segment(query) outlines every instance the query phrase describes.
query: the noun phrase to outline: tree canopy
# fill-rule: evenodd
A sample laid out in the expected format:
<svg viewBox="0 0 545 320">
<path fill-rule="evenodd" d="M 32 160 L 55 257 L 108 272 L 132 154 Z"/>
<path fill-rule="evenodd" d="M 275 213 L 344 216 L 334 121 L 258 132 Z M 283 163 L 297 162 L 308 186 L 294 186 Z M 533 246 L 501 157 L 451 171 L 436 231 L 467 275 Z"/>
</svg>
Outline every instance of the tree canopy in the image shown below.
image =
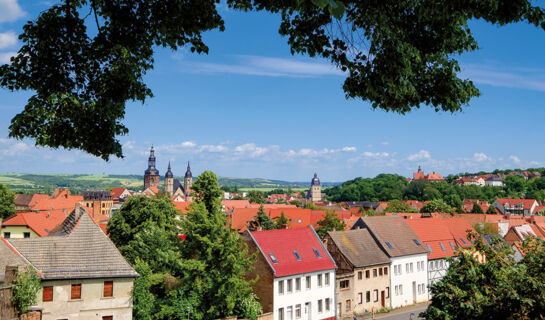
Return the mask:
<svg viewBox="0 0 545 320">
<path fill-rule="evenodd" d="M 7 186 L 1 183 L 0 184 L 0 219 L 4 219 L 16 213 L 15 206 L 15 199 L 14 195 Z"/>
<path fill-rule="evenodd" d="M 268 230 L 277 229 L 277 225 L 274 220 L 267 215 L 262 204 L 260 206 L 256 215 L 253 220 L 249 221 L 247 226 L 250 231 L 263 230 Z M 284 219 L 286 218 L 284 215 Z"/>
<path fill-rule="evenodd" d="M 434 199 L 436 200 L 432 200 L 429 202 L 424 204 L 419 212 L 426 213 L 440 212 L 445 213 L 453 213 L 453 208 L 440 199 Z"/>
<path fill-rule="evenodd" d="M 338 216 L 335 212 L 330 210 L 326 210 L 325 214 L 323 215 L 323 219 L 317 222 L 317 226 L 316 231 L 318 235 L 322 238 L 324 238 L 328 231 L 341 231 L 345 229 L 345 224 Z"/>
<path fill-rule="evenodd" d="M 17 138 L 33 138 L 37 145 L 80 149 L 104 159 L 123 155 L 118 136 L 129 133 L 123 122 L 126 101 L 144 101 L 153 95 L 144 81 L 144 76 L 154 65 L 153 54 L 157 46 L 176 50 L 188 46 L 191 52 L 208 53 L 209 49 L 203 40 L 202 33 L 214 29 L 224 31 L 225 24 L 217 8 L 218 0 L 180 1 L 158 1 L 144 0 L 132 1 L 66 0 L 52 5 L 26 24 L 19 38 L 23 45 L 9 63 L 0 67 L 0 86 L 10 90 L 27 90 L 33 92 L 23 110 L 12 119 L 9 136 Z M 437 111 L 456 112 L 480 93 L 471 80 L 459 78 L 458 55 L 479 49 L 467 22 L 477 18 L 496 25 L 524 22 L 545 29 L 545 14 L 543 9 L 529 0 L 509 1 L 484 0 L 479 2 L 425 1 L 394 1 L 365 2 L 352 0 L 310 0 L 288 1 L 258 0 L 227 0 L 228 8 L 246 11 L 267 11 L 281 16 L 279 33 L 287 38 L 292 53 L 327 58 L 347 75 L 343 87 L 347 98 L 369 101 L 373 108 L 402 113 L 427 105 Z"/>
</svg>

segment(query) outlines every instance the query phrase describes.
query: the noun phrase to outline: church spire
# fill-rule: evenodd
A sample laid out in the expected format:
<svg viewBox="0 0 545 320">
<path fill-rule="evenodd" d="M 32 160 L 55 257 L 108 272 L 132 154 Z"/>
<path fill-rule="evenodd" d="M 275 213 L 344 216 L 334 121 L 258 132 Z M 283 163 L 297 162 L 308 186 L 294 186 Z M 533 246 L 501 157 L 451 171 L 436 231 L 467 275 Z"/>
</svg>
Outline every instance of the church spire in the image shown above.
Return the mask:
<svg viewBox="0 0 545 320">
<path fill-rule="evenodd" d="M 173 178 L 173 174 L 171 170 L 171 167 L 170 162 L 169 160 L 168 166 L 167 173 L 166 171 L 165 178 Z"/>
<path fill-rule="evenodd" d="M 187 170 L 185 174 L 185 178 L 192 178 L 192 174 L 190 166 L 190 162 L 188 160 Z"/>
</svg>

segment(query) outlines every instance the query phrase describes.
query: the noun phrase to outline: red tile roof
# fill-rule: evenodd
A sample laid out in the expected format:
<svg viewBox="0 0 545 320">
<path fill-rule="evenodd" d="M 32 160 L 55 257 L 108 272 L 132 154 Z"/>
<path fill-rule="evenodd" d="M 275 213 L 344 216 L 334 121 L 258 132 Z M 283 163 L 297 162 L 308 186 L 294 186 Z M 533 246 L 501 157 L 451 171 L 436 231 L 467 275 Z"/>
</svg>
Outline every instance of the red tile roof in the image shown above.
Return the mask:
<svg viewBox="0 0 545 320">
<path fill-rule="evenodd" d="M 185 201 L 183 202 L 172 202 L 176 208 L 177 209 L 182 213 L 184 214 L 188 212 L 189 209 L 187 208 L 193 203 L 190 201 Z"/>
<path fill-rule="evenodd" d="M 63 222 L 66 217 L 69 213 L 67 213 L 63 210 L 51 210 L 47 211 L 41 211 L 38 213 L 32 211 L 30 212 L 20 212 L 8 219 L 3 221 L 2 226 L 6 227 L 9 226 L 25 226 L 35 232 L 38 236 L 42 237 L 48 235 L 50 231 Z"/>
<path fill-rule="evenodd" d="M 279 277 L 318 271 L 336 269 L 335 263 L 330 257 L 313 228 L 309 227 L 298 229 L 283 229 L 249 232 L 262 254 L 272 267 L 275 276 Z M 302 260 L 299 261 L 294 253 L 296 250 Z M 272 260 L 269 254 L 273 254 L 276 259 L 277 263 Z M 314 249 L 318 251 L 320 258 L 315 254 Z"/>
<path fill-rule="evenodd" d="M 497 199 L 498 203 L 502 205 L 503 206 L 505 206 L 505 204 L 508 204 L 508 206 L 515 206 L 519 204 L 522 204 L 523 209 L 528 210 L 530 210 L 533 205 L 537 202 L 535 199 Z"/>
<path fill-rule="evenodd" d="M 230 211 L 236 208 L 245 208 L 250 206 L 250 204 L 248 200 L 222 200 L 221 202 L 224 207 L 225 205 L 225 211 Z"/>
<path fill-rule="evenodd" d="M 456 217 L 448 219 L 444 219 L 444 222 L 451 233 L 453 237 L 459 246 L 463 247 L 463 248 L 471 246 L 471 242 L 468 239 L 468 231 L 475 231 L 473 227 L 464 219 L 459 217 Z"/>
<path fill-rule="evenodd" d="M 113 188 L 110 193 L 111 193 L 112 197 L 119 197 L 124 191 L 125 193 L 126 188 Z"/>
<path fill-rule="evenodd" d="M 418 218 L 416 219 L 408 219 L 404 221 L 411 227 L 414 232 L 423 242 L 428 250 L 428 259 L 437 259 L 452 256 L 456 253 L 452 247 L 456 243 L 449 229 L 442 218 Z"/>
<path fill-rule="evenodd" d="M 256 216 L 259 209 L 257 208 L 235 208 L 232 213 L 228 214 L 227 217 L 228 223 L 230 223 L 233 229 L 235 229 L 241 232 L 245 231 L 247 228 L 247 223 L 252 220 Z"/>
</svg>

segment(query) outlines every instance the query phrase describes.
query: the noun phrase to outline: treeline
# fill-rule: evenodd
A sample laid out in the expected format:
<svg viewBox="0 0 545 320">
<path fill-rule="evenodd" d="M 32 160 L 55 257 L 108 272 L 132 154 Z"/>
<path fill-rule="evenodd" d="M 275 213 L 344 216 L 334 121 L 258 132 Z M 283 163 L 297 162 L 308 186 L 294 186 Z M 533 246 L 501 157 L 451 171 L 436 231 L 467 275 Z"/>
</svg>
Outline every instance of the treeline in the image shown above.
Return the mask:
<svg viewBox="0 0 545 320">
<path fill-rule="evenodd" d="M 505 187 L 480 186 L 472 185 L 467 186 L 455 185 L 445 182 L 428 182 L 424 180 L 418 180 L 407 182 L 406 178 L 399 175 L 389 174 L 380 174 L 374 178 L 358 178 L 347 181 L 340 186 L 329 188 L 325 190 L 328 200 L 335 202 L 348 201 L 386 201 L 395 200 L 418 200 L 423 201 L 440 199 L 454 208 L 460 208 L 464 199 L 476 199 L 491 202 L 498 198 L 535 199 L 542 202 L 545 198 L 545 177 L 531 179 L 527 181 L 522 176 L 507 176 L 504 180 Z"/>
</svg>

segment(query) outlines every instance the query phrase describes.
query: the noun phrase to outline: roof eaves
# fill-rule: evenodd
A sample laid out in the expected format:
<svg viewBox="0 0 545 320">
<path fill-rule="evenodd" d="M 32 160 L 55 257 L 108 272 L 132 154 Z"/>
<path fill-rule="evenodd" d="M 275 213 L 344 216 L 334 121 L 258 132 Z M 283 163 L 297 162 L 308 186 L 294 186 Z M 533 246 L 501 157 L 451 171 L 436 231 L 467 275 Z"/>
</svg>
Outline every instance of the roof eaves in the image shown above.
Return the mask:
<svg viewBox="0 0 545 320">
<path fill-rule="evenodd" d="M 247 230 L 247 231 L 251 238 L 254 242 L 265 259 L 272 270 L 274 275 L 276 276 L 277 273 L 275 269 L 268 259 L 266 255 L 252 234 L 250 230 Z"/>
<path fill-rule="evenodd" d="M 3 238 L 1 238 L 8 247 L 10 249 L 16 254 L 28 265 L 32 266 L 37 273 L 40 278 L 43 278 L 43 276 L 42 272 L 35 267 L 32 263 L 13 246 L 9 241 L 2 237 Z"/>
<path fill-rule="evenodd" d="M 325 246 L 316 232 L 313 226 L 311 225 L 309 225 L 310 229 L 314 232 L 313 233 L 317 239 L 323 249 L 327 254 L 329 258 L 333 263 L 335 265 L 335 269 L 337 269 L 338 268 L 335 261 Z"/>
</svg>

